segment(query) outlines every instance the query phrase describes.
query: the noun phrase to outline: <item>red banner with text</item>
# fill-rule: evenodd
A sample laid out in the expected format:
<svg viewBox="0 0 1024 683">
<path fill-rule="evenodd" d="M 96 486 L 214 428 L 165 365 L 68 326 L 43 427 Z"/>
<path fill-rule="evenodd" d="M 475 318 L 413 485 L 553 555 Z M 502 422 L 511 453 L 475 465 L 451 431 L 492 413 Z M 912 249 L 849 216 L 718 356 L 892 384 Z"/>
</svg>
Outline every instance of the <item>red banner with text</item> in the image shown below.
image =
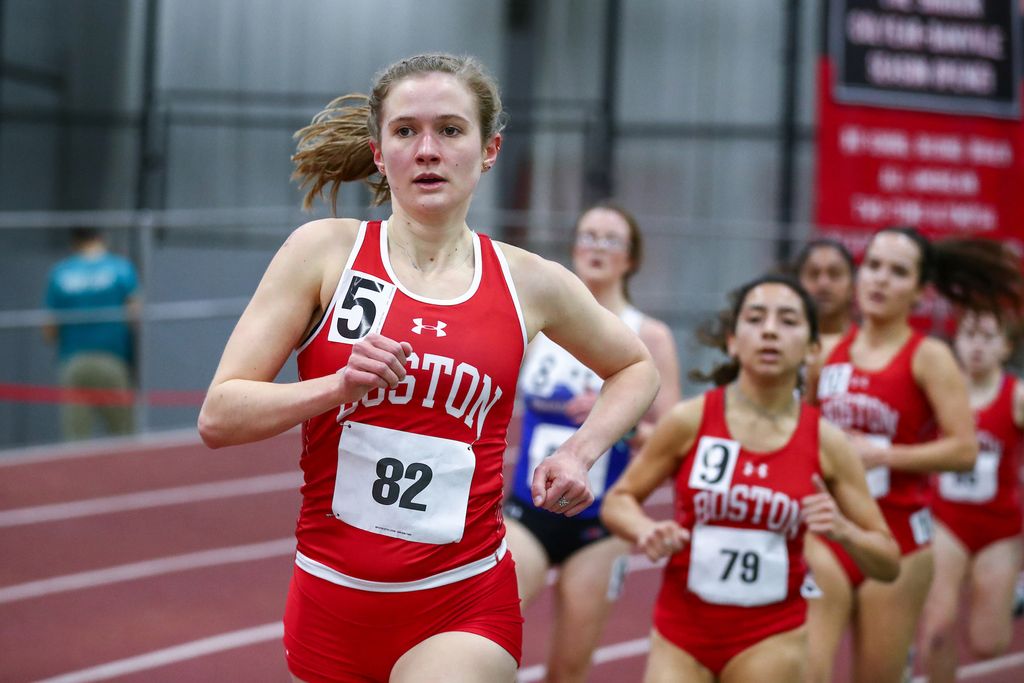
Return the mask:
<svg viewBox="0 0 1024 683">
<path fill-rule="evenodd" d="M 815 219 L 819 232 L 842 240 L 859 257 L 872 233 L 891 224 L 914 226 L 930 237 L 965 236 L 1000 239 L 1024 254 L 1024 126 L 1020 112 L 1024 86 L 1021 75 L 1022 52 L 1020 4 L 1014 0 L 830 0 L 825 45 L 819 67 L 819 117 Z M 924 315 L 944 317 L 943 310 L 929 310 Z"/>
</svg>

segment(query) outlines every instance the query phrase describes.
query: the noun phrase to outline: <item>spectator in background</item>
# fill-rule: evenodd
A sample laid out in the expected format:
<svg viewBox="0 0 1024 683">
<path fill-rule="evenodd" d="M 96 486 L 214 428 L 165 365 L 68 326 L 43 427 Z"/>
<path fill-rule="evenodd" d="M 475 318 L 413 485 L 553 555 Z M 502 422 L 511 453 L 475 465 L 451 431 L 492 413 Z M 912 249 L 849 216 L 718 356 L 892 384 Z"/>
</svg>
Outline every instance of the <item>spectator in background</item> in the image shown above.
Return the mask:
<svg viewBox="0 0 1024 683">
<path fill-rule="evenodd" d="M 133 336 L 131 321 L 137 317 L 139 304 L 137 273 L 128 260 L 110 253 L 100 231 L 92 227 L 76 227 L 71 230 L 73 254 L 55 265 L 49 273 L 45 305 L 54 315 L 54 320 L 44 326 L 44 337 L 58 343 L 59 373 L 62 386 L 71 389 L 126 391 L 132 386 Z M 87 438 L 93 434 L 97 419 L 106 433 L 116 435 L 129 434 L 133 429 L 132 405 L 116 396 L 98 395 L 64 403 L 60 412 L 64 438 L 69 440 Z M 60 317 L 69 315 L 95 319 L 63 322 Z"/>
<path fill-rule="evenodd" d="M 576 222 L 572 255 L 573 269 L 597 300 L 630 327 L 646 345 L 661 376 L 661 388 L 645 418 L 637 426 L 631 439 L 621 439 L 590 468 L 590 482 L 595 501 L 573 519 L 540 508 L 531 503 L 534 468 L 576 431 L 589 414 L 603 382 L 599 376 L 541 333 L 531 343 L 520 375 L 519 392 L 524 404 L 523 427 L 517 465 L 505 511 L 508 544 L 516 563 L 516 575 L 524 608 L 544 590 L 549 569 L 557 567 L 554 629 L 548 647 L 546 681 L 564 683 L 587 680 L 592 655 L 614 602 L 622 592 L 630 546 L 610 534 L 598 517 L 603 494 L 625 468 L 632 450 L 640 447 L 659 416 L 681 399 L 676 347 L 668 325 L 642 313 L 630 302 L 628 279 L 639 269 L 642 258 L 642 236 L 636 218 L 625 208 L 605 200 L 584 211 Z"/>
</svg>

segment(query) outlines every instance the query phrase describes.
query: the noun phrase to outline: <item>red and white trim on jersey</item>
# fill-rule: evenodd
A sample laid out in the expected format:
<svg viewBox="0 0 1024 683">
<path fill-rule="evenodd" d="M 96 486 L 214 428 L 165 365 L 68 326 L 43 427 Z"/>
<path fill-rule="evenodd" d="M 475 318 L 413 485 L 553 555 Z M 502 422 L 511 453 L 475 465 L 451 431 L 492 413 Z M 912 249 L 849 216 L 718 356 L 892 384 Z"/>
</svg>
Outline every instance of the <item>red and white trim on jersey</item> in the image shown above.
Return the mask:
<svg viewBox="0 0 1024 683">
<path fill-rule="evenodd" d="M 402 582 L 383 582 L 369 581 L 346 575 L 307 557 L 300 552 L 296 553 L 296 565 L 308 573 L 341 586 L 373 592 L 404 592 L 430 589 L 446 585 L 478 575 L 496 566 L 507 552 L 507 541 L 503 538 L 498 548 L 493 554 L 453 569 L 414 581 Z"/>
<path fill-rule="evenodd" d="M 522 310 L 501 248 L 485 236 L 473 233 L 474 274 L 468 289 L 458 297 L 442 300 L 420 296 L 403 286 L 390 264 L 386 223 L 364 221 L 324 318 L 300 349 L 297 360 L 300 379 L 325 376 L 345 367 L 354 344 L 372 332 L 412 345 L 405 378 L 393 388 L 377 389 L 358 400 L 310 419 L 303 424 L 303 503 L 297 527 L 297 566 L 334 583 L 364 590 L 398 592 L 437 586 L 464 579 L 493 567 L 504 553 L 504 529 L 501 511 L 503 453 L 527 333 Z"/>
</svg>

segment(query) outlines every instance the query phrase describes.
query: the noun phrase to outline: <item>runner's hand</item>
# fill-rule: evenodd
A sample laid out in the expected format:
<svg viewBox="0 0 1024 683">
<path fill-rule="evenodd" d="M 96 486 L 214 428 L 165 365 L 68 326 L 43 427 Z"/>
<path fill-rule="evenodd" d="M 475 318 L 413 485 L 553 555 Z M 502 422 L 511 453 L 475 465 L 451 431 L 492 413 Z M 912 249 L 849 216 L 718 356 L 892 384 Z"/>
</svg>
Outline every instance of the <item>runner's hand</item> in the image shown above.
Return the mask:
<svg viewBox="0 0 1024 683">
<path fill-rule="evenodd" d="M 814 474 L 812 478 L 816 493 L 801 498 L 802 516 L 807 526 L 809 531 L 822 535 L 833 541 L 840 542 L 847 536 L 846 532 L 849 522 L 842 514 L 820 475 Z"/>
<path fill-rule="evenodd" d="M 352 346 L 351 354 L 347 364 L 336 372 L 340 379 L 339 404 L 351 403 L 360 399 L 369 392 L 379 388 L 393 388 L 407 376 L 405 367 L 408 357 L 412 352 L 412 346 L 407 342 L 398 342 L 378 334 L 371 334 Z"/>
<path fill-rule="evenodd" d="M 571 517 L 584 510 L 592 504 L 594 497 L 589 488 L 588 471 L 580 459 L 567 451 L 559 449 L 549 457 L 544 459 L 535 470 L 531 487 L 533 501 L 536 507 L 544 509 Z"/>
<path fill-rule="evenodd" d="M 680 551 L 690 539 L 690 533 L 672 519 L 654 522 L 638 535 L 636 544 L 639 550 L 645 553 L 650 560 L 655 561 L 668 557 Z"/>
</svg>

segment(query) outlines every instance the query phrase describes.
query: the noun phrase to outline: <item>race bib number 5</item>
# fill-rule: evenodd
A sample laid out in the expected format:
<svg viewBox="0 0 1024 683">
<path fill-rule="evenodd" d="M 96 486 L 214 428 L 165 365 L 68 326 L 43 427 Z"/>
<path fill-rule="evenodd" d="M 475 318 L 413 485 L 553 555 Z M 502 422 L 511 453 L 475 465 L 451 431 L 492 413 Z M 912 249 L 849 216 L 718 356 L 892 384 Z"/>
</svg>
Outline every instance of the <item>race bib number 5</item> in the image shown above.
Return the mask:
<svg viewBox="0 0 1024 683">
<path fill-rule="evenodd" d="M 458 542 L 463 537 L 470 488 L 476 461 L 471 445 L 453 440 L 415 434 L 354 422 L 344 422 L 339 442 L 338 465 L 332 508 L 334 515 L 346 523 L 369 532 L 420 543 L 439 544 Z"/>
<path fill-rule="evenodd" d="M 328 337 L 329 342 L 354 344 L 372 333 L 379 333 L 382 327 L 396 290 L 395 285 L 368 274 L 346 269 L 339 284 L 339 292 L 330 322 Z"/>
<path fill-rule="evenodd" d="M 695 525 L 691 539 L 691 560 L 688 575 L 688 588 L 706 602 L 716 604 L 746 606 L 755 606 L 779 602 L 787 596 L 789 566 L 787 545 L 783 535 L 765 530 L 728 528 L 709 525 Z"/>
</svg>

